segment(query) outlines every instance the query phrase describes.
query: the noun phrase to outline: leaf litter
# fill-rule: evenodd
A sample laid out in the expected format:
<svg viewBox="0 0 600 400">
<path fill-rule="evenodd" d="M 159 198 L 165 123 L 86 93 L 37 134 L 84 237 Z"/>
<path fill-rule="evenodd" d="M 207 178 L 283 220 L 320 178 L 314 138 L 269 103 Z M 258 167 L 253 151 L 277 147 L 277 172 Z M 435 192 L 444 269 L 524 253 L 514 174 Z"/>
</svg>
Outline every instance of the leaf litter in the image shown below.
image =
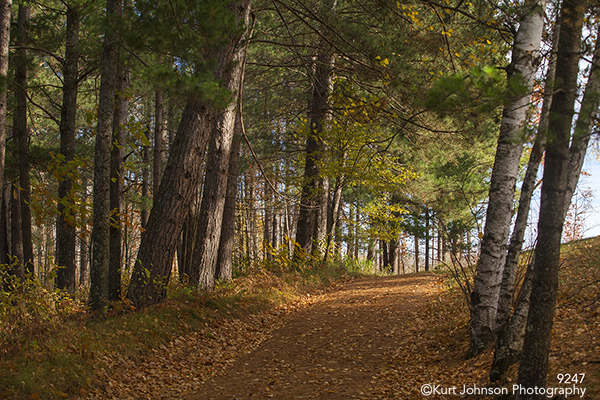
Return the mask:
<svg viewBox="0 0 600 400">
<path fill-rule="evenodd" d="M 446 284 L 442 275 L 420 274 L 395 277 L 361 277 L 331 286 L 317 295 L 308 295 L 273 310 L 237 319 L 224 320 L 184 337 L 179 337 L 137 364 L 114 357 L 103 386 L 88 398 L 219 399 L 296 399 L 424 399 L 420 388 L 427 383 L 447 387 L 486 387 L 493 353 L 491 348 L 478 357 L 467 360 L 469 314 L 459 289 Z M 573 248 L 561 270 L 561 286 L 553 336 L 548 385 L 561 386 L 555 377 L 559 373 L 585 373 L 586 399 L 600 398 L 600 349 L 598 337 L 600 333 L 600 314 L 598 310 L 599 267 L 584 256 L 587 252 Z M 517 366 L 512 366 L 503 385 L 509 389 L 516 380 Z M 456 398 L 491 399 L 499 396 L 477 396 L 443 395 L 430 397 L 444 399 Z"/>
</svg>

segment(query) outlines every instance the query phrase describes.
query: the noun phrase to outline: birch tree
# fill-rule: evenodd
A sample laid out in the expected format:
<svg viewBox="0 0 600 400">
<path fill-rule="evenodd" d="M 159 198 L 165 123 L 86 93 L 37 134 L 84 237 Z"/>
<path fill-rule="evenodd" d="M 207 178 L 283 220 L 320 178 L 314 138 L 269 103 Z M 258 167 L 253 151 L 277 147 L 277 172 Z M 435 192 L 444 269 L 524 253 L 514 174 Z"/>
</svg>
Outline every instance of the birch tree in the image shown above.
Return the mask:
<svg viewBox="0 0 600 400">
<path fill-rule="evenodd" d="M 501 270 L 505 258 L 512 212 L 515 189 L 524 139 L 524 130 L 533 82 L 537 67 L 544 20 L 545 0 L 526 0 L 521 12 L 520 25 L 514 40 L 511 63 L 508 78 L 519 85 L 521 89 L 509 96 L 504 108 L 490 185 L 489 197 L 484 234 L 481 246 L 481 255 L 477 265 L 477 272 L 471 297 L 470 345 L 468 356 L 475 356 L 495 340 L 495 324 L 499 293 Z"/>
</svg>

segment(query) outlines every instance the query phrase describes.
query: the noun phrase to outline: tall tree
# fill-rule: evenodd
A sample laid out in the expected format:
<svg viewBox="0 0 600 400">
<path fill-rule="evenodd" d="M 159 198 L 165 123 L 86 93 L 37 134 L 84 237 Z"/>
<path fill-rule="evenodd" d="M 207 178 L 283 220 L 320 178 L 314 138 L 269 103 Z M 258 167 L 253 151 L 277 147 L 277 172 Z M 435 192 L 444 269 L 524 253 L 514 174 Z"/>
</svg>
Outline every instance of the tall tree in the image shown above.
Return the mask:
<svg viewBox="0 0 600 400">
<path fill-rule="evenodd" d="M 564 0 L 561 7 L 561 29 L 557 53 L 556 78 L 555 92 L 550 110 L 551 123 L 549 127 L 538 226 L 538 239 L 535 251 L 529 311 L 517 383 L 525 387 L 546 387 L 550 343 L 558 286 L 558 272 L 560 261 L 560 249 L 562 233 L 568 200 L 566 196 L 568 187 L 570 142 L 575 101 L 577 97 L 579 63 L 583 22 L 586 5 L 586 0 Z M 516 399 L 541 399 L 545 397 L 540 394 L 529 395 L 518 393 Z M 579 140 L 576 130 L 573 143 Z"/>
<path fill-rule="evenodd" d="M 509 367 L 517 361 L 521 351 L 524 332 L 527 315 L 527 310 L 531 281 L 531 274 L 529 270 L 520 292 L 519 298 L 512 317 L 511 316 L 517 271 L 533 194 L 536 186 L 536 180 L 545 149 L 549 122 L 549 115 L 556 69 L 556 51 L 560 29 L 560 23 L 558 20 L 554 28 L 552 43 L 552 49 L 546 74 L 543 103 L 534 145 L 531 151 L 521 189 L 517 214 L 503 271 L 496 318 L 496 324 L 497 336 L 493 362 L 490 374 L 490 379 L 495 382 L 503 377 Z"/>
<path fill-rule="evenodd" d="M 305 153 L 304 176 L 296 234 L 297 250 L 294 255 L 295 259 L 300 259 L 300 250 L 305 254 L 312 254 L 317 232 L 324 232 L 321 226 L 325 219 L 325 230 L 327 225 L 326 216 L 327 203 L 323 204 L 328 197 L 329 185 L 325 183 L 320 172 L 323 154 L 325 149 L 324 134 L 327 122 L 331 116 L 329 101 L 329 97 L 332 91 L 333 71 L 335 60 L 335 54 L 328 41 L 323 39 L 314 66 L 312 88 L 312 97 L 309 112 L 309 133 L 306 142 Z M 323 13 L 327 15 L 334 13 L 337 5 L 337 0 L 329 0 L 323 6 Z"/>
<path fill-rule="evenodd" d="M 510 316 L 510 309 L 512 301 L 517 268 L 525 233 L 530 207 L 539 167 L 544 153 L 549 122 L 549 112 L 552 101 L 552 87 L 555 81 L 556 63 L 555 51 L 558 41 L 560 29 L 560 23 L 556 23 L 552 39 L 553 49 L 550 56 L 548 70 L 546 74 L 543 103 L 535 141 L 531 151 L 525 175 L 523 179 L 516 220 L 503 270 L 501 288 L 499 296 L 496 323 L 497 330 L 502 329 L 506 324 Z"/>
<path fill-rule="evenodd" d="M 61 109 L 60 134 L 60 154 L 64 157 L 62 161 L 67 169 L 74 167 L 68 165 L 73 162 L 75 155 L 77 100 L 79 77 L 79 35 L 81 14 L 78 6 L 74 4 L 67 4 L 66 15 L 66 39 L 65 54 L 63 62 L 63 97 Z M 57 245 L 57 263 L 60 267 L 57 273 L 56 284 L 59 289 L 64 289 L 71 293 L 75 292 L 76 256 L 76 226 L 71 193 L 73 188 L 73 175 L 68 173 L 63 176 L 58 188 L 58 211 L 56 231 Z"/>
<path fill-rule="evenodd" d="M 223 212 L 226 200 L 227 186 L 231 150 L 233 141 L 237 110 L 240 103 L 238 99 L 242 91 L 246 46 L 238 44 L 230 56 L 231 65 L 217 72 L 214 77 L 226 81 L 225 86 L 233 95 L 228 105 L 219 114 L 211 136 L 208 151 L 200 212 L 199 230 L 194 251 L 193 262 L 195 263 L 191 278 L 193 283 L 199 282 L 200 287 L 207 289 L 213 289 L 218 251 L 223 220 Z M 248 6 L 240 17 L 244 19 L 244 25 L 248 26 L 250 6 Z M 198 279 L 195 278 L 196 271 L 198 271 Z"/>
<path fill-rule="evenodd" d="M 12 0 L 1 0 L 0 3 L 0 191 L 4 192 L 5 142 L 6 144 L 7 120 L 7 89 L 8 67 L 9 56 L 10 34 L 11 11 L 12 5 Z M 7 235 L 0 235 L 0 238 L 3 242 L 0 247 L 8 249 Z M 4 207 L 6 207 L 4 196 L 0 196 Z"/>
<path fill-rule="evenodd" d="M 533 81 L 537 67 L 544 20 L 545 0 L 526 0 L 522 9 L 520 24 L 514 41 L 508 79 L 521 87 L 514 93 L 509 93 L 509 97 L 504 107 L 493 170 L 491 179 L 484 234 L 481 246 L 481 255 L 477 264 L 477 272 L 471 297 L 470 343 L 469 356 L 476 356 L 495 340 L 495 323 L 498 300 L 501 269 L 505 258 L 513 206 L 515 188 L 524 138 L 524 129 Z"/>
<path fill-rule="evenodd" d="M 23 259 L 18 261 L 22 263 L 27 274 L 34 275 L 31 212 L 30 206 L 31 200 L 30 168 L 29 155 L 29 145 L 28 114 L 27 110 L 28 104 L 27 93 L 29 61 L 27 48 L 29 40 L 29 25 L 31 9 L 27 4 L 20 4 L 18 13 L 17 30 L 17 44 L 19 48 L 15 74 L 15 96 L 18 103 L 13 121 L 15 137 L 17 141 L 18 149 L 16 153 L 19 167 L 19 188 L 21 228 L 23 253 Z"/>
<path fill-rule="evenodd" d="M 213 100 L 200 98 L 198 93 L 191 93 L 188 98 L 176 136 L 174 140 L 160 186 L 142 239 L 127 295 L 134 305 L 139 308 L 162 301 L 166 293 L 165 283 L 169 281 L 174 254 L 182 228 L 183 221 L 200 181 L 201 162 L 210 135 L 219 122 L 230 122 L 222 118 L 223 112 Z M 227 14 L 233 17 L 236 25 L 222 46 L 207 56 L 215 63 L 214 68 L 211 72 L 214 77 L 225 79 L 225 87 L 229 87 L 228 79 L 236 78 L 234 74 L 229 74 L 228 70 L 235 67 L 231 63 L 238 51 L 249 18 L 250 0 L 233 2 L 226 10 Z M 230 97 L 224 106 L 225 111 L 231 107 Z M 157 252 L 158 247 L 163 251 Z M 221 123 L 221 127 L 228 126 Z"/>
<path fill-rule="evenodd" d="M 90 274 L 90 305 L 93 310 L 102 310 L 108 302 L 109 278 L 110 240 L 110 156 L 116 92 L 118 77 L 119 54 L 118 47 L 118 31 L 119 21 L 122 11 L 122 0 L 106 0 L 106 22 L 104 34 L 101 67 L 101 82 L 100 86 L 94 162 L 93 205 L 93 225 L 91 237 L 92 252 Z"/>
</svg>

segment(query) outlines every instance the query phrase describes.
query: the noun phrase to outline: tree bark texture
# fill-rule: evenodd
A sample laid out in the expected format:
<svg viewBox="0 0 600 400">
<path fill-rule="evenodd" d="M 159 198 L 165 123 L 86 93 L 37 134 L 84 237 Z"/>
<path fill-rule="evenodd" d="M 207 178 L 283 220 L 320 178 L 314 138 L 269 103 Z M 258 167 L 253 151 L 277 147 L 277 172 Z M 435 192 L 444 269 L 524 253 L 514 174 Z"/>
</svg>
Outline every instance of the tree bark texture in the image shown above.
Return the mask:
<svg viewBox="0 0 600 400">
<path fill-rule="evenodd" d="M 0 190 L 4 191 L 4 184 L 5 150 L 7 126 L 7 79 L 9 56 L 10 31 L 12 0 L 1 0 L 0 3 Z M 1 199 L 5 196 L 0 196 Z M 7 208 L 6 203 L 4 208 Z"/>
<path fill-rule="evenodd" d="M 492 173 L 484 233 L 471 300 L 470 346 L 468 356 L 476 356 L 495 340 L 495 324 L 500 286 L 501 270 L 505 259 L 513 206 L 515 188 L 524 139 L 524 130 L 533 82 L 538 62 L 540 45 L 544 23 L 544 0 L 527 0 L 524 9 L 519 29 L 515 38 L 513 46 L 510 79 L 522 84 L 523 90 L 510 96 L 504 108 L 494 165 Z"/>
<path fill-rule="evenodd" d="M 596 118 L 599 104 L 600 82 L 600 47 L 597 41 L 589 77 L 585 90 L 575 131 L 579 133 L 579 138 L 573 137 L 569 153 L 569 165 L 567 173 L 567 188 L 563 213 L 563 220 L 567 213 L 578 182 L 582 167 L 582 161 L 585 157 L 587 146 L 593 127 L 592 121 Z M 533 266 L 530 264 L 513 314 L 508 325 L 499 335 L 492 367 L 491 379 L 496 380 L 501 379 L 509 367 L 518 361 L 522 350 L 530 301 L 531 283 Z"/>
<path fill-rule="evenodd" d="M 119 54 L 118 47 L 118 34 L 115 28 L 122 11 L 122 0 L 106 0 L 106 16 L 108 24 L 104 36 L 101 66 L 101 82 L 100 86 L 94 162 L 93 203 L 93 223 L 91 239 L 90 298 L 90 305 L 92 310 L 101 310 L 107 305 L 109 289 L 110 230 L 110 157 L 116 92 L 118 77 Z"/>
<path fill-rule="evenodd" d="M 110 239 L 109 272 L 109 292 L 108 297 L 109 301 L 116 301 L 121 298 L 122 284 L 121 280 L 123 261 L 122 247 L 123 237 L 123 181 L 125 149 L 126 126 L 129 104 L 129 99 L 126 92 L 130 85 L 130 73 L 122 62 L 119 70 L 118 83 L 115 101 L 116 105 L 113 118 L 112 141 L 110 159 Z"/>
<path fill-rule="evenodd" d="M 236 198 L 238 190 L 238 182 L 240 155 L 241 135 L 241 116 L 238 112 L 236 119 L 235 132 L 231 148 L 228 171 L 227 188 L 224 208 L 221 234 L 215 273 L 215 278 L 223 281 L 227 281 L 232 279 L 233 250 L 234 246 L 236 207 Z"/>
<path fill-rule="evenodd" d="M 196 241 L 197 234 L 199 229 L 199 209 L 200 205 L 202 188 L 199 186 L 194 196 L 183 225 L 180 249 L 179 269 L 180 279 L 181 283 L 189 284 L 191 272 L 193 269 L 193 251 Z"/>
<path fill-rule="evenodd" d="M 191 96 L 188 100 L 173 144 L 160 187 L 156 196 L 146 229 L 142 236 L 139 253 L 135 264 L 127 296 L 138 309 L 162 301 L 166 294 L 166 285 L 170 277 L 173 259 L 185 215 L 200 182 L 201 163 L 208 139 L 216 126 L 224 128 L 229 121 L 223 117 L 223 111 L 218 110 L 212 105 Z M 215 78 L 220 79 L 225 78 L 227 69 L 233 67 L 231 63 L 239 47 L 242 35 L 230 38 L 230 43 L 214 56 L 217 62 Z M 232 9 L 238 21 L 247 21 L 249 16 L 250 1 L 246 0 L 232 4 Z M 210 280 L 214 280 L 214 259 L 218 249 L 214 248 L 213 260 Z M 207 246 L 197 254 L 208 254 L 211 246 Z M 220 145 L 214 149 L 222 152 L 221 143 L 214 143 Z M 222 206 L 219 221 L 222 220 Z M 213 246 L 218 246 L 218 240 Z"/>
<path fill-rule="evenodd" d="M 522 185 L 517 214 L 503 270 L 496 319 L 496 326 L 497 336 L 509 321 L 514 291 L 515 280 L 529 214 L 532 196 L 536 186 L 537 175 L 545 150 L 549 120 L 549 115 L 556 69 L 556 51 L 560 30 L 560 21 L 556 22 L 553 35 L 553 49 L 550 56 L 548 69 L 546 75 L 543 102 L 539 123 L 534 144 L 530 154 L 526 172 Z"/>
<path fill-rule="evenodd" d="M 209 290 L 213 288 L 226 196 L 230 157 L 238 106 L 238 98 L 241 92 L 245 63 L 246 46 L 239 46 L 240 37 L 232 46 L 229 52 L 220 55 L 219 63 L 222 65 L 216 77 L 223 80 L 228 90 L 234 94 L 226 108 L 220 111 L 213 129 L 209 146 L 200 212 L 199 230 L 194 250 L 193 259 L 195 263 L 191 278 L 193 283 L 198 283 L 200 288 Z M 237 15 L 238 20 L 243 21 L 244 25 L 248 26 L 251 5 L 247 4 Z M 196 279 L 196 270 L 198 274 Z"/>
<path fill-rule="evenodd" d="M 527 269 L 526 273 L 513 314 L 508 323 L 504 325 L 502 330 L 498 333 L 492 366 L 490 370 L 490 382 L 496 382 L 502 379 L 510 367 L 518 361 L 522 351 L 523 341 L 525 333 L 527 318 L 529 310 L 529 304 L 533 271 L 531 264 Z"/>
<path fill-rule="evenodd" d="M 557 54 L 556 79 L 555 93 L 550 111 L 550 119 L 538 227 L 538 241 L 536 246 L 529 311 L 518 378 L 518 383 L 525 387 L 545 387 L 551 336 L 558 284 L 558 271 L 560 260 L 560 249 L 566 202 L 570 136 L 575 102 L 577 95 L 577 82 L 581 43 L 581 36 L 586 2 L 582 0 L 564 0 L 561 9 L 561 30 Z M 516 399 L 543 399 L 542 395 L 518 395 Z"/>
<path fill-rule="evenodd" d="M 19 166 L 19 180 L 21 224 L 23 256 L 19 261 L 23 263 L 25 273 L 33 276 L 34 272 L 31 213 L 30 206 L 31 196 L 29 150 L 29 134 L 27 120 L 28 116 L 27 107 L 28 62 L 27 58 L 28 54 L 27 50 L 21 49 L 16 63 L 15 78 L 17 107 L 13 121 L 14 130 L 18 147 L 17 158 Z M 17 27 L 17 42 L 19 46 L 26 47 L 28 43 L 30 12 L 30 6 L 22 4 L 19 7 Z"/>
<path fill-rule="evenodd" d="M 77 109 L 79 42 L 80 13 L 79 8 L 67 5 L 66 46 L 63 67 L 63 97 L 61 111 L 60 134 L 60 153 L 64 158 L 63 163 L 67 165 L 73 162 L 75 153 L 76 119 Z M 59 289 L 63 289 L 70 293 L 75 292 L 76 256 L 76 228 L 72 194 L 73 180 L 68 173 L 59 183 L 58 196 L 60 200 L 58 206 L 57 226 L 56 231 L 57 263 L 60 267 L 57 273 L 56 284 Z"/>
</svg>

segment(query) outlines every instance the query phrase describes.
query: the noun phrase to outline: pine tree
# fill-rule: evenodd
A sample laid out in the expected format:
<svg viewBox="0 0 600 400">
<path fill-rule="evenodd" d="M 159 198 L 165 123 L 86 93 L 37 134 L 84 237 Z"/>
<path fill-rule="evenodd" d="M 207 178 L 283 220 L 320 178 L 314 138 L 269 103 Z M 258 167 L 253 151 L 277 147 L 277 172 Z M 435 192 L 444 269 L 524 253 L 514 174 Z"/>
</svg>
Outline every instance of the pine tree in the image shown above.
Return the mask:
<svg viewBox="0 0 600 400">
<path fill-rule="evenodd" d="M 93 226 L 91 238 L 92 258 L 90 273 L 90 305 L 93 310 L 101 310 L 108 304 L 109 286 L 110 232 L 110 154 L 118 73 L 119 58 L 118 45 L 118 32 L 115 28 L 121 15 L 122 9 L 122 0 L 106 0 L 106 17 L 107 23 L 104 34 L 101 68 L 101 84 L 100 88 L 94 162 L 93 207 Z"/>
</svg>

